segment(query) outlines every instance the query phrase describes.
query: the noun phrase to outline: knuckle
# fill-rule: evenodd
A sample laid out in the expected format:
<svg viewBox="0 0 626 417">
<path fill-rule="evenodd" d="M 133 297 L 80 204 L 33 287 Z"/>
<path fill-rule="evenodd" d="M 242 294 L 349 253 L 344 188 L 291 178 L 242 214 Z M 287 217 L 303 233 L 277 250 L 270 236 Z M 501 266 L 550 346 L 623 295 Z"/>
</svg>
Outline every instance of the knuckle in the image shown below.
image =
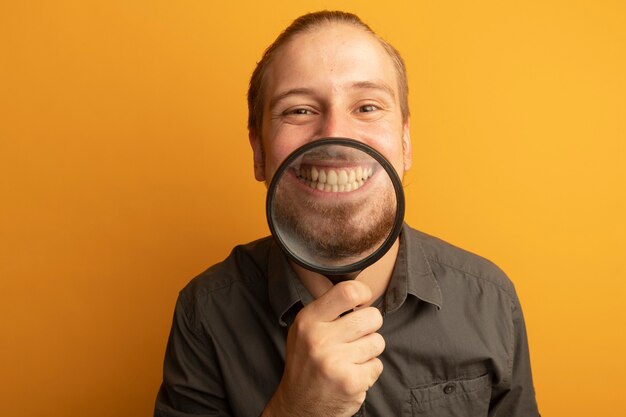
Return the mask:
<svg viewBox="0 0 626 417">
<path fill-rule="evenodd" d="M 353 396 L 360 393 L 365 391 L 365 387 L 363 385 L 363 381 L 355 376 L 349 376 L 351 377 L 344 378 L 340 381 L 339 385 L 339 389 L 344 393 L 349 396 Z"/>
<path fill-rule="evenodd" d="M 323 343 L 316 339 L 308 339 L 305 346 L 305 350 L 308 357 L 313 361 L 317 363 L 324 363 L 324 358 L 326 354 Z"/>
<path fill-rule="evenodd" d="M 290 329 L 290 332 L 294 332 L 297 335 L 304 335 L 308 333 L 311 325 L 306 314 L 301 311 L 296 317 Z"/>
<path fill-rule="evenodd" d="M 377 332 L 368 336 L 367 343 L 363 347 L 363 356 L 368 360 L 375 358 L 380 355 L 384 351 L 385 343 L 384 339 Z"/>
<path fill-rule="evenodd" d="M 317 359 L 322 356 L 323 348 L 323 341 L 316 333 L 312 332 L 308 332 L 301 335 L 303 347 L 308 356 L 313 359 Z"/>
<path fill-rule="evenodd" d="M 292 325 L 289 331 L 289 336 L 295 338 L 296 344 L 306 352 L 307 356 L 314 359 L 320 357 L 322 354 L 325 341 L 324 335 L 318 323 L 304 319 L 298 320 L 298 317 Z"/>
<path fill-rule="evenodd" d="M 360 298 L 358 290 L 353 284 L 354 283 L 350 281 L 346 281 L 341 283 L 337 284 L 337 290 L 342 298 L 343 299 L 352 306 L 356 306 L 360 302 Z"/>
<path fill-rule="evenodd" d="M 384 367 L 382 362 L 379 358 L 376 358 L 372 359 L 373 366 L 372 367 L 372 374 L 373 380 L 372 384 L 376 381 L 383 371 Z"/>
<path fill-rule="evenodd" d="M 364 317 L 362 312 L 357 310 L 357 311 L 352 312 L 346 316 L 346 320 L 348 321 L 350 328 L 355 330 L 360 333 L 365 331 L 367 327 L 367 321 Z"/>
<path fill-rule="evenodd" d="M 331 380 L 335 379 L 338 372 L 337 364 L 332 359 L 327 357 L 319 361 L 319 370 L 320 374 L 323 378 L 327 380 Z"/>
<path fill-rule="evenodd" d="M 350 316 L 351 324 L 362 333 L 370 333 L 375 331 L 382 327 L 382 317 L 378 309 L 374 307 L 367 307 L 359 310 Z"/>
<path fill-rule="evenodd" d="M 377 329 L 379 329 L 383 324 L 383 319 L 382 314 L 378 308 L 373 307 L 369 307 L 368 310 L 369 315 L 370 313 L 370 320 L 373 326 Z"/>
<path fill-rule="evenodd" d="M 356 396 L 356 401 L 359 406 L 364 403 L 364 402 L 366 398 L 366 392 L 365 390 L 356 395 L 355 398 Z"/>
<path fill-rule="evenodd" d="M 385 340 L 382 335 L 378 333 L 374 333 L 372 336 L 373 340 L 373 344 L 374 356 L 378 356 L 379 355 L 384 351 L 386 344 Z"/>
</svg>

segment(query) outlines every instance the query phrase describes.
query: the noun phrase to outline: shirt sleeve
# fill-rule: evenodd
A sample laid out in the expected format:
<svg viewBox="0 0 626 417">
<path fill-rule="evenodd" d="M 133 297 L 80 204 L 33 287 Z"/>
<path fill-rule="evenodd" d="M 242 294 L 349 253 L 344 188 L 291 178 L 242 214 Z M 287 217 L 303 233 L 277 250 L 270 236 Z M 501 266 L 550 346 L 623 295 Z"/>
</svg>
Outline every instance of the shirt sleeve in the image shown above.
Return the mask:
<svg viewBox="0 0 626 417">
<path fill-rule="evenodd" d="M 193 324 L 195 316 L 179 297 L 176 305 L 173 322 L 166 350 L 163 372 L 163 381 L 157 396 L 154 417 L 186 417 L 190 416 L 199 417 L 207 416 L 216 417 L 230 417 L 231 413 L 226 398 L 221 375 L 211 337 L 199 326 Z"/>
<path fill-rule="evenodd" d="M 494 387 L 488 417 L 540 417 L 537 406 L 533 384 L 526 330 L 524 320 L 519 300 L 515 297 L 512 309 L 512 326 L 513 330 L 509 377 L 507 382 L 500 387 Z"/>
</svg>

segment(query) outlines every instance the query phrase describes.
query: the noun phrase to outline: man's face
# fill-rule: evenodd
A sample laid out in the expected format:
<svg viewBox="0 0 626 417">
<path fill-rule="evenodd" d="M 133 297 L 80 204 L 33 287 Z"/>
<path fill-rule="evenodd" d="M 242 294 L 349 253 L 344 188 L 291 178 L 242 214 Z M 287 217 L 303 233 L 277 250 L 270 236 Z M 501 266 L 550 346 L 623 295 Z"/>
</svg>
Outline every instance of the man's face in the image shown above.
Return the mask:
<svg viewBox="0 0 626 417">
<path fill-rule="evenodd" d="M 365 143 L 377 150 L 391 163 L 401 179 L 411 163 L 408 120 L 403 122 L 399 100 L 397 76 L 392 60 L 376 38 L 362 29 L 350 25 L 333 23 L 298 35 L 278 50 L 265 75 L 262 129 L 260 136 L 252 132 L 250 137 L 255 159 L 255 175 L 258 180 L 269 182 L 281 163 L 292 151 L 313 140 L 325 137 L 348 137 Z M 372 185 L 367 192 L 367 187 L 343 194 L 317 192 L 306 195 L 296 191 L 286 203 L 290 205 L 287 211 L 293 219 L 311 224 L 310 232 L 324 241 L 339 233 L 359 241 L 367 231 L 389 222 L 389 212 L 384 203 L 372 204 L 373 200 L 394 202 L 393 189 L 377 189 Z M 346 214 L 346 210 L 355 213 L 340 231 L 336 220 L 331 220 L 333 211 Z M 344 170 L 349 174 L 351 168 L 348 163 Z"/>
<path fill-rule="evenodd" d="M 346 137 L 359 140 L 373 147 L 384 155 L 393 165 L 400 177 L 410 166 L 411 160 L 408 121 L 403 122 L 399 100 L 396 70 L 390 57 L 376 38 L 362 29 L 346 24 L 333 23 L 298 35 L 277 51 L 265 74 L 263 96 L 263 116 L 261 132 L 251 134 L 251 141 L 255 155 L 255 176 L 260 181 L 269 181 L 280 164 L 290 152 L 310 141 L 324 137 Z"/>
</svg>

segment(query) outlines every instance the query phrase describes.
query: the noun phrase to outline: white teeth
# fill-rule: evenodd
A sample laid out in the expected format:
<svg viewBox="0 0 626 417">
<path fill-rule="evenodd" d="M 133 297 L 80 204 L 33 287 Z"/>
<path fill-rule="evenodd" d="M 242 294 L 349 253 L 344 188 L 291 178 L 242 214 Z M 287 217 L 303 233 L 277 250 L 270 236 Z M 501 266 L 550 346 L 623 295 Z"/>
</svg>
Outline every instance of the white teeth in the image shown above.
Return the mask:
<svg viewBox="0 0 626 417">
<path fill-rule="evenodd" d="M 322 183 L 326 183 L 326 171 L 322 169 L 320 169 L 319 172 L 318 182 Z"/>
<path fill-rule="evenodd" d="M 318 177 L 319 174 L 317 169 L 314 167 L 311 168 L 311 173 L 310 177 L 312 181 L 317 181 Z"/>
<path fill-rule="evenodd" d="M 342 186 L 348 183 L 348 175 L 346 171 L 342 169 L 342 170 L 339 171 L 337 182 L 338 185 Z"/>
<path fill-rule="evenodd" d="M 348 192 L 356 190 L 364 185 L 364 183 L 373 175 L 373 167 L 365 167 L 358 166 L 351 169 L 325 169 L 312 166 L 310 167 L 296 167 L 294 170 L 297 177 L 311 188 L 327 192 Z"/>
<path fill-rule="evenodd" d="M 326 182 L 332 186 L 337 184 L 338 179 L 336 171 L 330 169 L 326 178 Z"/>
</svg>

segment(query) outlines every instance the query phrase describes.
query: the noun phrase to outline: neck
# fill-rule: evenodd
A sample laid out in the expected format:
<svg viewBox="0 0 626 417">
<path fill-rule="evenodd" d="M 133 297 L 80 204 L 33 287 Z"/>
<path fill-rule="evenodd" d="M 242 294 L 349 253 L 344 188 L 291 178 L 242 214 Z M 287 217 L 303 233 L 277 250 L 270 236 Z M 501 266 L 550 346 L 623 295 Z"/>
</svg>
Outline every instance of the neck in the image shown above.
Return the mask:
<svg viewBox="0 0 626 417">
<path fill-rule="evenodd" d="M 359 273 L 355 279 L 364 283 L 369 287 L 372 292 L 372 298 L 367 305 L 371 304 L 384 294 L 391 279 L 397 256 L 399 247 L 399 238 L 395 242 L 384 256 L 375 263 Z M 303 284 L 314 298 L 318 298 L 331 288 L 333 285 L 329 279 L 318 273 L 310 271 L 292 262 L 291 264 L 293 268 Z"/>
</svg>

